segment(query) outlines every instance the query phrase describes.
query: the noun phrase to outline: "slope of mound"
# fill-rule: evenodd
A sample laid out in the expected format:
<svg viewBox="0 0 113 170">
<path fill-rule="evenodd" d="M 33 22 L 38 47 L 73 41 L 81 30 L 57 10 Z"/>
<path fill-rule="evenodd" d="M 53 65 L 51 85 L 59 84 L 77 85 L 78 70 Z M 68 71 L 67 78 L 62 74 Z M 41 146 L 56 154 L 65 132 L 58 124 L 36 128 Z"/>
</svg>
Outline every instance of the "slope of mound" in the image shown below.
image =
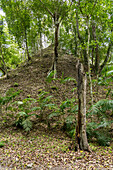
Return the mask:
<svg viewBox="0 0 113 170">
<path fill-rule="evenodd" d="M 46 91 L 46 78 L 48 74 L 48 72 L 52 64 L 52 59 L 53 61 L 52 55 L 53 53 L 51 49 L 50 50 L 46 49 L 43 54 L 44 55 L 41 59 L 38 55 L 33 57 L 32 61 L 29 63 L 25 63 L 14 70 L 11 70 L 9 73 L 9 78 L 7 79 L 1 79 L 0 82 L 0 88 L 1 94 L 5 95 L 4 94 L 9 88 L 14 87 L 14 84 L 17 83 L 18 85 L 19 86 L 15 88 L 17 89 L 21 89 L 23 92 L 23 97 L 26 97 L 29 93 L 33 98 L 36 94 L 37 96 L 37 90 L 41 89 L 45 89 Z M 57 72 L 58 78 L 61 78 L 62 74 L 64 79 L 66 77 L 71 77 L 75 78 L 76 74 L 75 65 L 76 62 L 74 57 L 73 56 L 65 55 L 59 55 L 59 58 L 57 68 Z"/>
<path fill-rule="evenodd" d="M 70 138 L 58 127 L 47 129 L 47 125 L 39 122 L 35 122 L 32 129 L 29 134 L 26 134 L 23 129 L 17 128 L 11 125 L 13 117 L 9 118 L 6 110 L 1 114 L 0 121 L 0 142 L 3 141 L 4 143 L 4 147 L 0 148 L 0 169 L 9 169 L 7 168 L 16 169 L 30 169 L 34 170 L 41 169 L 45 170 L 50 169 L 56 169 L 60 170 L 67 169 L 73 169 L 77 170 L 82 169 L 113 169 L 113 165 L 112 163 L 113 157 L 112 146 L 106 147 L 101 147 L 94 144 L 89 144 L 93 152 L 89 153 L 81 151 L 75 152 L 69 150 Z M 53 97 L 55 103 L 59 105 L 63 101 L 64 101 L 68 98 L 77 98 L 77 92 L 71 90 L 76 87 L 75 81 L 69 81 L 61 84 L 61 79 L 68 77 L 76 78 L 76 70 L 75 68 L 76 60 L 74 56 L 66 54 L 59 52 L 59 58 L 57 68 L 57 73 L 58 79 L 54 80 L 50 83 L 47 82 L 46 79 L 49 70 L 52 64 L 53 53 L 53 49 L 50 47 L 43 51 L 43 57 L 41 58 L 37 55 L 35 55 L 30 63 L 24 63 L 16 69 L 9 72 L 9 79 L 0 79 L 0 95 L 5 96 L 8 89 L 13 88 L 17 91 L 17 90 L 21 90 L 20 95 L 14 100 L 22 100 L 28 97 L 36 98 L 40 90 L 48 91 Z M 106 96 L 104 89 L 101 88 L 98 95 L 100 99 Z M 90 96 L 87 87 L 87 105 L 90 104 Z M 1 167 L 5 165 L 5 168 Z M 96 96 L 94 99 L 97 100 Z"/>
</svg>

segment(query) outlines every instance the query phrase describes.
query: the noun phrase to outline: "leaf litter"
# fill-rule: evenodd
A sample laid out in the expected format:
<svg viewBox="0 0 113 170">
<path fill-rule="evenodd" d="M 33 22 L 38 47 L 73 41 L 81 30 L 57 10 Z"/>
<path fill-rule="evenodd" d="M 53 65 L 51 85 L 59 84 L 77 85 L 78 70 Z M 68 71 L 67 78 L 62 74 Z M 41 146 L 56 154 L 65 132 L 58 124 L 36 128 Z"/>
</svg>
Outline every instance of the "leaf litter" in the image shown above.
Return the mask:
<svg viewBox="0 0 113 170">
<path fill-rule="evenodd" d="M 90 143 L 90 148 L 92 149 L 92 153 L 81 151 L 76 152 L 68 150 L 71 140 L 67 135 L 60 130 L 56 129 L 47 130 L 46 126 L 42 124 L 35 127 L 30 133 L 26 135 L 24 131 L 21 129 L 14 128 L 13 126 L 10 126 L 10 122 L 5 122 L 2 116 L 0 124 L 1 127 L 0 132 L 0 141 L 3 141 L 4 146 L 0 148 L 0 168 L 5 170 L 9 169 L 14 170 L 29 169 L 36 170 L 41 169 L 45 170 L 50 169 L 56 170 L 69 169 L 81 170 L 106 169 L 113 170 L 113 143 L 108 147 L 99 146 L 93 143 Z M 56 99 L 59 104 L 60 100 L 73 97 L 71 90 L 75 88 L 75 84 L 71 83 L 66 85 L 56 84 L 52 83 L 51 87 L 55 87 L 54 89 L 50 89 L 46 83 L 44 83 L 47 76 L 47 73 L 51 65 L 52 61 L 49 55 L 49 58 L 39 59 L 41 58 L 35 58 L 30 65 L 24 65 L 15 70 L 10 72 L 10 78 L 8 79 L 0 80 L 0 89 L 1 95 L 4 95 L 7 90 L 12 87 L 18 90 L 22 90 L 20 97 L 19 95 L 19 100 L 26 98 L 28 95 L 33 97 L 37 97 L 38 91 L 40 89 L 49 90 Z M 75 62 L 74 58 L 67 55 L 63 55 L 62 59 L 59 59 L 58 71 L 58 75 L 62 76 L 62 72 L 64 72 L 64 77 L 71 77 L 75 78 L 76 74 L 75 67 Z M 105 94 L 101 88 L 99 92 L 100 98 L 104 98 Z M 57 86 L 59 90 L 55 94 L 54 90 Z M 18 87 L 14 87 L 15 82 L 18 83 Z"/>
</svg>

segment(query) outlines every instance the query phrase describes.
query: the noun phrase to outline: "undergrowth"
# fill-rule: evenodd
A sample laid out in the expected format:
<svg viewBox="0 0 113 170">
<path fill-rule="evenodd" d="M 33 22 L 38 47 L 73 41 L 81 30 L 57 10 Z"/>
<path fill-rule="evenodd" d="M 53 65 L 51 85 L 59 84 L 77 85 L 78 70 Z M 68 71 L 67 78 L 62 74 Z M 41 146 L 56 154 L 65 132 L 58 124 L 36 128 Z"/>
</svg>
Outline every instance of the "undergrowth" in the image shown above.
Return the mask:
<svg viewBox="0 0 113 170">
<path fill-rule="evenodd" d="M 17 127 L 23 128 L 27 133 L 31 131 L 33 127 L 33 119 L 37 122 L 42 122 L 46 124 L 49 130 L 54 122 L 57 126 L 61 126 L 63 128 L 61 128 L 66 134 L 72 138 L 75 134 L 76 124 L 76 119 L 78 110 L 78 106 L 75 104 L 77 100 L 76 98 L 67 99 L 61 102 L 59 105 L 54 102 L 54 98 L 49 92 L 43 91 L 41 88 L 38 92 L 37 98 L 32 98 L 29 96 L 21 101 L 22 100 L 16 100 L 16 98 L 15 97 L 19 95 L 21 91 L 16 91 L 12 88 L 7 91 L 5 96 L 0 96 L 0 107 L 1 113 L 5 111 L 6 111 L 6 115 L 11 117 L 11 114 L 14 119 L 12 123 L 14 125 Z M 113 122 L 109 118 L 113 116 L 113 100 L 103 99 L 105 100 L 100 100 L 92 106 L 91 107 L 88 111 L 87 116 L 87 133 L 89 141 L 95 140 L 97 141 L 99 145 L 107 146 L 109 145 L 111 140 L 112 140 L 112 136 L 109 135 L 109 131 Z M 66 84 L 69 81 L 75 81 L 75 79 L 67 78 L 63 79 L 63 77 L 60 79 L 60 83 Z M 52 77 L 54 73 L 50 73 L 47 78 L 46 81 L 50 83 L 53 79 Z M 71 91 L 75 90 L 75 88 Z"/>
</svg>

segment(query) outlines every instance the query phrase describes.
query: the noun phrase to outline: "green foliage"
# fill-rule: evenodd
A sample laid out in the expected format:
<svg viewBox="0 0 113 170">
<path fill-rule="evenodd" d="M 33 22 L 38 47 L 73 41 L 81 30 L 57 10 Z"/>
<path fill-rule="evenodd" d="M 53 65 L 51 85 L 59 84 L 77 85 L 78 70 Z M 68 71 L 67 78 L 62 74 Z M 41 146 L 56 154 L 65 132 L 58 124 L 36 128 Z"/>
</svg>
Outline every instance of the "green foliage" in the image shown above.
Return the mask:
<svg viewBox="0 0 113 170">
<path fill-rule="evenodd" d="M 18 87 L 19 85 L 16 81 L 14 84 L 14 87 Z"/>
<path fill-rule="evenodd" d="M 0 143 L 0 148 L 4 147 L 5 145 L 5 144 L 2 140 Z"/>
<path fill-rule="evenodd" d="M 27 119 L 22 122 L 23 129 L 27 132 L 29 132 L 32 128 L 32 122 L 29 120 Z"/>
<path fill-rule="evenodd" d="M 71 114 L 69 113 L 75 113 L 77 110 L 77 106 L 74 104 L 75 100 L 73 97 L 72 99 L 68 99 L 65 101 L 61 102 L 60 106 L 56 108 L 56 112 L 51 113 L 49 116 L 49 118 L 51 118 L 55 116 L 56 118 L 56 116 L 60 116 L 63 115 L 63 116 L 67 113 Z"/>
<path fill-rule="evenodd" d="M 55 108 L 55 112 L 54 110 L 50 115 L 49 113 L 49 119 L 53 119 L 57 120 L 58 118 L 58 120 L 62 125 L 63 123 L 62 127 L 62 130 L 66 132 L 69 136 L 73 136 L 74 131 L 73 128 L 75 129 L 76 120 L 75 119 L 75 113 L 76 115 L 78 108 L 76 104 L 75 106 L 75 99 L 71 98 L 73 99 L 68 99 L 65 101 L 61 102 L 61 104 Z"/>
<path fill-rule="evenodd" d="M 41 122 L 45 116 L 46 123 L 47 122 L 49 121 L 48 117 L 50 114 L 56 107 L 54 103 L 52 103 L 52 97 L 54 97 L 50 95 L 49 97 L 48 95 L 49 93 L 44 91 L 40 91 L 42 92 L 38 95 L 38 101 L 37 99 L 38 105 L 37 109 L 35 106 L 35 109 L 40 110 L 40 113 L 37 114 L 37 116 L 40 120 Z"/>
<path fill-rule="evenodd" d="M 44 118 L 46 121 L 49 114 L 49 112 L 53 109 L 54 109 L 55 106 L 52 102 L 51 104 L 51 100 L 52 96 L 48 96 L 48 92 L 43 91 L 42 90 L 38 96 L 38 99 L 30 98 L 26 98 L 22 101 L 16 101 L 12 103 L 12 107 L 15 112 L 17 112 L 16 118 L 15 125 L 21 127 L 26 131 L 29 132 L 32 127 L 32 123 L 30 119 L 30 117 L 34 116 L 40 120 L 42 121 L 43 120 L 43 116 L 46 118 Z M 35 103 L 35 107 L 34 105 Z M 38 110 L 38 114 L 37 112 Z"/>
<path fill-rule="evenodd" d="M 97 143 L 98 141 L 99 145 L 104 146 L 109 146 L 110 144 L 111 139 L 110 136 L 108 136 L 107 132 L 106 134 L 103 132 L 102 132 L 98 134 L 97 137 Z"/>
<path fill-rule="evenodd" d="M 104 85 L 108 86 L 112 81 L 113 83 L 113 65 L 109 63 L 107 63 L 109 64 L 105 66 L 101 73 L 101 75 L 98 79 L 98 84 L 100 85 Z"/>
<path fill-rule="evenodd" d="M 32 104 L 33 106 L 34 102 L 35 104 L 37 100 L 32 98 L 27 98 L 22 101 L 15 101 L 13 104 L 13 110 L 15 106 L 15 111 L 18 112 L 16 116 L 16 120 L 14 124 L 19 127 L 21 127 L 27 132 L 29 132 L 30 131 L 32 127 L 32 123 L 31 120 L 29 120 L 30 117 L 35 116 L 37 115 L 35 113 L 31 113 L 33 110 Z"/>
<path fill-rule="evenodd" d="M 112 117 L 113 113 L 113 100 L 104 99 L 99 101 L 91 107 L 88 114 L 87 115 L 88 117 L 93 116 L 98 118 L 98 119 L 97 123 L 96 121 L 92 121 L 91 123 L 87 123 L 87 134 L 90 141 L 92 138 L 96 138 L 97 142 L 101 145 L 104 146 L 108 146 L 110 141 L 111 141 L 111 139 L 109 135 L 109 131 L 108 133 L 111 123 L 113 123 L 113 121 L 110 121 L 109 119 L 111 115 Z"/>
<path fill-rule="evenodd" d="M 66 119 L 63 126 L 63 130 L 66 132 L 69 137 L 73 138 L 74 134 L 75 134 L 76 126 L 76 122 L 75 115 L 69 115 Z"/>
<path fill-rule="evenodd" d="M 110 145 L 110 141 L 112 140 L 108 132 L 108 131 L 107 127 L 109 126 L 111 122 L 110 121 L 106 122 L 102 121 L 104 122 L 102 122 L 99 124 L 95 122 L 88 123 L 87 126 L 87 133 L 89 141 L 94 141 L 92 140 L 96 139 L 96 141 L 99 145 L 104 146 L 108 146 Z"/>
<path fill-rule="evenodd" d="M 100 117 L 105 118 L 111 116 L 113 113 L 113 100 L 103 99 L 99 101 L 90 108 L 88 115 L 98 115 Z M 109 111 L 110 111 L 110 113 L 106 112 Z"/>
<path fill-rule="evenodd" d="M 55 71 L 51 71 L 48 75 L 46 79 L 47 82 L 49 83 L 53 82 L 51 81 L 55 79 L 53 78 L 55 73 Z"/>
<path fill-rule="evenodd" d="M 15 123 L 16 125 L 17 126 L 22 127 L 22 125 L 23 121 L 27 119 L 28 116 L 29 115 L 24 112 L 20 112 L 17 114 L 17 118 Z"/>
<path fill-rule="evenodd" d="M 76 79 L 71 77 L 68 77 L 64 78 L 64 73 L 62 73 L 62 75 L 60 79 L 59 79 L 61 84 L 64 84 L 68 82 L 73 81 L 76 85 Z"/>
<path fill-rule="evenodd" d="M 0 109 L 2 113 L 2 105 L 5 105 L 5 110 L 7 111 L 8 108 L 14 98 L 19 95 L 21 91 L 15 91 L 15 89 L 13 88 L 9 88 L 11 89 L 8 89 L 5 95 L 6 96 L 1 97 L 3 96 L 0 96 Z"/>
</svg>

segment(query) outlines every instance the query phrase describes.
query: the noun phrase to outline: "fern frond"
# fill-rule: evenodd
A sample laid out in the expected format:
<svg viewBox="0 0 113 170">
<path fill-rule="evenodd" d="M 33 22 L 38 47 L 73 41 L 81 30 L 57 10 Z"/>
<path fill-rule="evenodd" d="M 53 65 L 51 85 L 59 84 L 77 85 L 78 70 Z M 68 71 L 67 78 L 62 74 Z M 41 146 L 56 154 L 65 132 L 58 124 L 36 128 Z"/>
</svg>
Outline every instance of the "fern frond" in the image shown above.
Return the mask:
<svg viewBox="0 0 113 170">
<path fill-rule="evenodd" d="M 43 103 L 46 103 L 50 101 L 50 99 L 54 96 L 50 96 L 46 97 L 43 101 Z"/>
<path fill-rule="evenodd" d="M 26 121 L 25 119 L 22 123 L 23 129 L 27 132 L 29 132 L 31 130 L 32 126 L 32 122 L 31 121 L 26 119 Z"/>
<path fill-rule="evenodd" d="M 30 110 L 33 111 L 41 110 L 41 107 L 34 107 Z"/>
<path fill-rule="evenodd" d="M 92 106 L 90 110 L 89 110 L 91 115 L 94 114 L 94 115 L 97 114 L 102 114 L 109 110 L 113 111 L 113 100 L 104 99 L 99 101 L 94 105 Z"/>
<path fill-rule="evenodd" d="M 65 83 L 70 81 L 74 81 L 76 84 L 76 80 L 75 79 L 71 77 L 66 77 L 68 78 L 61 79 L 61 83 Z"/>
<path fill-rule="evenodd" d="M 57 117 L 61 115 L 59 112 L 53 112 L 47 117 L 50 119 L 54 117 Z"/>
<path fill-rule="evenodd" d="M 24 112 L 19 112 L 18 114 L 19 118 L 20 116 L 24 117 L 22 116 L 26 116 L 28 115 Z"/>
</svg>

